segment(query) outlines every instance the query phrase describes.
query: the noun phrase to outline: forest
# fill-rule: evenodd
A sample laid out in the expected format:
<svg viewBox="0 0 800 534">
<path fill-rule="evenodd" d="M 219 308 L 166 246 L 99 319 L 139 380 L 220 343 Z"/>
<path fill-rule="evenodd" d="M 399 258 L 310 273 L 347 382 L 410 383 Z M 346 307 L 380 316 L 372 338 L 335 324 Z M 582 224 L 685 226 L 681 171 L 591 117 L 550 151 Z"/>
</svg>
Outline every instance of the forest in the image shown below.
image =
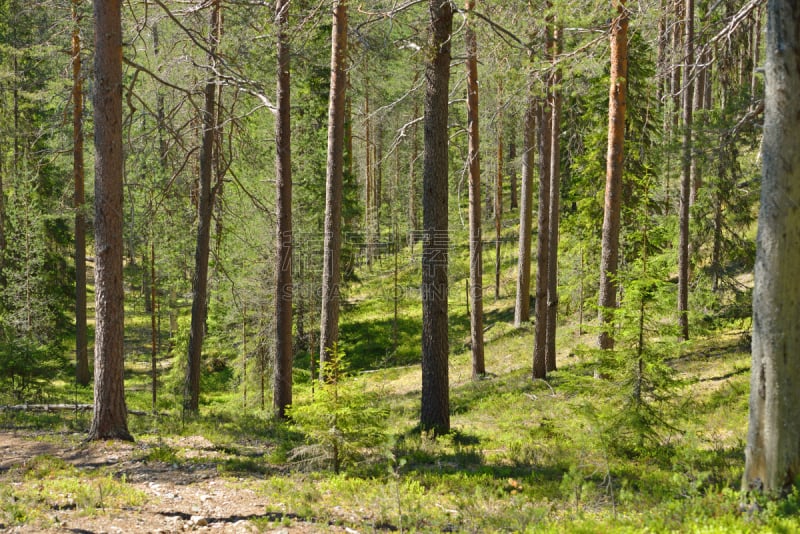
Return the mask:
<svg viewBox="0 0 800 534">
<path fill-rule="evenodd" d="M 800 257 L 800 11 L 794 0 L 460 0 L 0 0 L 0 531 L 19 532 L 598 532 L 794 532 L 800 530 L 800 348 L 797 265 Z"/>
</svg>

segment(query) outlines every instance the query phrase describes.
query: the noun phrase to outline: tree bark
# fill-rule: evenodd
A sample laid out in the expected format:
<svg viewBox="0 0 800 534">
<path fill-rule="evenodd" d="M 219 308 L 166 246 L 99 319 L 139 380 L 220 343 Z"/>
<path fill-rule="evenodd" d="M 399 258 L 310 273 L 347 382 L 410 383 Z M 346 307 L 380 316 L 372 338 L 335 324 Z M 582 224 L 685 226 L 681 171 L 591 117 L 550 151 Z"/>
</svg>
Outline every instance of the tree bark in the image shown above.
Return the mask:
<svg viewBox="0 0 800 534">
<path fill-rule="evenodd" d="M 503 185 L 503 174 L 504 170 L 503 161 L 504 156 L 503 151 L 503 111 L 502 96 L 503 88 L 502 81 L 498 81 L 498 98 L 500 101 L 498 105 L 497 124 L 497 133 L 496 160 L 497 168 L 494 192 L 494 212 L 495 234 L 495 286 L 494 297 L 496 302 L 499 298 L 500 292 L 501 264 L 501 241 L 502 223 L 503 203 L 502 199 Z"/>
<path fill-rule="evenodd" d="M 679 267 L 678 280 L 678 307 L 680 338 L 684 340 L 689 340 L 688 304 L 689 252 L 689 228 L 691 187 L 692 179 L 692 130 L 694 83 L 693 76 L 694 54 L 694 0 L 686 0 L 685 7 L 685 59 L 686 63 L 683 90 L 683 109 L 682 113 L 683 125 L 682 156 L 680 196 L 679 226 L 680 232 L 678 258 Z"/>
<path fill-rule="evenodd" d="M 548 257 L 547 320 L 546 349 L 545 356 L 547 372 L 554 371 L 556 367 L 556 331 L 559 299 L 558 294 L 558 255 L 559 233 L 560 199 L 560 131 L 562 101 L 560 87 L 562 76 L 561 70 L 557 66 L 558 56 L 561 52 L 561 44 L 562 32 L 560 26 L 554 29 L 552 61 L 554 65 L 551 96 L 550 155 L 550 183 L 549 220 Z"/>
<path fill-rule="evenodd" d="M 418 99 L 415 99 L 413 106 L 413 115 L 411 119 L 415 121 L 411 127 L 411 154 L 409 166 L 409 209 L 408 213 L 409 223 L 409 233 L 408 240 L 409 246 L 413 247 L 417 236 L 416 235 L 418 229 L 417 218 L 418 220 L 417 209 L 417 174 L 416 170 L 417 166 L 418 150 L 418 128 L 416 119 L 419 113 Z M 418 80 L 419 74 L 415 72 L 413 86 L 416 87 Z"/>
<path fill-rule="evenodd" d="M 538 111 L 539 131 L 538 139 L 539 143 L 540 167 L 538 206 L 537 251 L 537 269 L 536 278 L 534 338 L 533 371 L 532 377 L 538 380 L 546 377 L 547 294 L 548 290 L 550 219 L 550 149 L 551 137 L 550 133 L 551 119 L 550 107 L 546 96 L 545 101 L 541 103 Z"/>
<path fill-rule="evenodd" d="M 198 220 L 193 281 L 193 291 L 191 319 L 188 347 L 188 359 L 184 395 L 184 410 L 195 413 L 199 410 L 199 403 L 201 360 L 206 323 L 208 292 L 208 268 L 210 248 L 210 235 L 211 217 L 214 203 L 211 179 L 214 165 L 216 118 L 216 101 L 217 87 L 215 74 L 211 73 L 205 87 L 204 95 L 204 108 L 201 121 L 203 129 L 200 156 L 200 166 L 198 190 Z M 210 18 L 209 53 L 208 59 L 211 66 L 216 65 L 216 55 L 221 27 L 221 17 L 220 0 L 213 0 Z"/>
<path fill-rule="evenodd" d="M 600 274 L 599 303 L 599 320 L 601 328 L 598 342 L 601 349 L 610 349 L 614 347 L 613 328 L 614 311 L 617 307 L 617 276 L 619 252 L 619 241 L 624 153 L 624 133 L 626 106 L 628 61 L 627 56 L 627 40 L 628 16 L 624 0 L 616 0 L 616 4 L 619 14 L 612 22 L 610 39 L 611 57 L 607 162 Z"/>
<path fill-rule="evenodd" d="M 85 212 L 84 158 L 83 151 L 84 146 L 83 123 L 83 95 L 81 51 L 82 47 L 81 39 L 79 7 L 82 0 L 72 0 L 72 63 L 73 85 L 72 91 L 73 107 L 73 167 L 75 222 L 75 273 L 76 287 L 75 310 L 76 338 L 76 383 L 82 386 L 88 385 L 90 381 L 88 358 L 87 296 L 86 265 L 86 221 Z"/>
<path fill-rule="evenodd" d="M 800 131 L 800 59 L 800 11 L 795 0 L 769 0 L 768 7 L 764 137 L 762 146 L 763 164 L 753 299 L 753 325 L 749 428 L 746 449 L 746 461 L 743 488 L 773 494 L 789 491 L 800 473 L 800 359 L 800 338 L 798 297 L 800 293 L 800 279 L 797 275 L 797 266 L 800 261 L 800 178 L 800 151 L 796 150 Z"/>
<path fill-rule="evenodd" d="M 94 115 L 95 137 L 95 301 L 96 306 L 94 409 L 89 435 L 90 440 L 110 439 L 133 440 L 128 429 L 124 387 L 124 342 L 123 224 L 122 77 L 122 47 L 121 6 L 119 0 L 94 0 L 95 26 L 95 94 Z"/>
<path fill-rule="evenodd" d="M 510 202 L 510 209 L 512 210 L 518 208 L 517 179 L 517 175 L 515 159 L 516 159 L 516 142 L 514 138 L 514 131 L 512 130 L 509 141 L 508 154 L 509 168 Z"/>
<path fill-rule="evenodd" d="M 331 79 L 329 103 L 328 139 L 326 181 L 326 204 L 325 209 L 322 294 L 319 361 L 320 365 L 320 379 L 326 379 L 324 365 L 338 340 L 338 326 L 340 293 L 341 223 L 341 211 L 343 184 L 344 117 L 347 76 L 346 78 L 347 30 L 347 0 L 338 0 L 334 5 L 331 51 Z"/>
<path fill-rule="evenodd" d="M 536 107 L 533 97 L 529 95 L 525 114 L 523 130 L 523 147 L 521 180 L 518 266 L 514 323 L 515 328 L 521 327 L 522 323 L 530 321 L 530 274 L 531 252 L 533 168 L 534 160 L 534 149 L 536 122 Z"/>
<path fill-rule="evenodd" d="M 477 63 L 477 39 L 469 19 L 469 14 L 474 8 L 476 0 L 466 0 L 465 9 L 468 18 L 465 29 L 467 85 L 468 138 L 469 203 L 470 295 L 471 306 L 470 319 L 472 363 L 472 379 L 478 379 L 485 374 L 483 327 L 483 303 L 482 271 L 481 188 L 478 76 Z"/>
<path fill-rule="evenodd" d="M 286 408 L 292 404 L 292 372 L 293 358 L 292 335 L 292 216 L 291 212 L 292 202 L 290 86 L 290 52 L 288 30 L 289 0 L 277 0 L 275 18 L 278 31 L 277 42 L 278 71 L 277 76 L 277 113 L 275 129 L 276 143 L 276 209 L 277 231 L 275 266 L 275 327 L 276 331 L 273 404 L 276 415 L 280 418 L 286 417 Z"/>
<path fill-rule="evenodd" d="M 422 298 L 422 376 L 421 429 L 438 434 L 446 433 L 450 431 L 448 362 L 449 356 L 448 307 L 448 126 L 448 107 L 453 9 L 451 3 L 438 0 L 429 0 L 430 23 L 426 70 L 426 88 L 424 121 L 423 207 Z"/>
</svg>

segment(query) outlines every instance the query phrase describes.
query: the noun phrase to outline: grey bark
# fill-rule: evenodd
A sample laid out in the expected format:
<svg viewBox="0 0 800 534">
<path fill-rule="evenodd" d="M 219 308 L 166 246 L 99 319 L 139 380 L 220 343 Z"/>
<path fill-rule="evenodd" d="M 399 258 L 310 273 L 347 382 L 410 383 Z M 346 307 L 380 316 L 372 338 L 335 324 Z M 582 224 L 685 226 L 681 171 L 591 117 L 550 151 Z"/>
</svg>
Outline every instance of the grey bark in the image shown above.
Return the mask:
<svg viewBox="0 0 800 534">
<path fill-rule="evenodd" d="M 338 325 L 340 296 L 341 220 L 341 208 L 343 188 L 345 98 L 347 81 L 346 70 L 347 36 L 347 0 L 340 0 L 335 3 L 333 19 L 331 50 L 331 78 L 329 104 L 328 137 L 326 183 L 326 200 L 324 226 L 323 272 L 319 358 L 320 366 L 320 378 L 325 380 L 324 365 L 328 360 L 328 355 L 338 341 Z"/>
<path fill-rule="evenodd" d="M 530 279 L 531 247 L 533 184 L 534 145 L 536 124 L 536 106 L 531 96 L 529 96 L 523 126 L 523 143 L 520 204 L 519 242 L 518 251 L 518 266 L 514 321 L 514 325 L 517 329 L 530 320 Z"/>
<path fill-rule="evenodd" d="M 800 334 L 800 277 L 796 276 L 800 255 L 800 152 L 797 148 L 800 129 L 800 6 L 793 0 L 769 0 L 768 7 L 764 137 L 762 147 L 763 165 L 753 300 L 753 325 L 749 428 L 747 437 L 744 487 L 772 494 L 789 490 L 800 473 Z"/>
</svg>

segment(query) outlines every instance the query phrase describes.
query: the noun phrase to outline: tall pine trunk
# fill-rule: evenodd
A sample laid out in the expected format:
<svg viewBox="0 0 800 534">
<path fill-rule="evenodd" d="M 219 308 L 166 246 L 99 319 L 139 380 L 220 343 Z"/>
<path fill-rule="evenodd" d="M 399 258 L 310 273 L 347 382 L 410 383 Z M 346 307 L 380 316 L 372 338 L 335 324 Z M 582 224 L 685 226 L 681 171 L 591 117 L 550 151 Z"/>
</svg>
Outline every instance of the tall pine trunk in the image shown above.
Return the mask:
<svg viewBox="0 0 800 534">
<path fill-rule="evenodd" d="M 471 303 L 470 320 L 472 363 L 472 378 L 477 379 L 485 374 L 483 327 L 482 249 L 481 212 L 481 187 L 478 80 L 477 59 L 477 38 L 468 18 L 465 30 L 467 83 L 467 104 L 469 145 L 468 151 L 469 189 L 469 226 L 470 274 L 470 299 Z M 475 0 L 466 0 L 465 7 L 468 17 L 475 5 Z"/>
<path fill-rule="evenodd" d="M 520 215 L 518 249 L 518 265 L 515 307 L 514 324 L 516 328 L 522 327 L 522 323 L 530 321 L 530 275 L 532 216 L 534 147 L 536 123 L 536 107 L 532 95 L 528 95 L 523 128 L 523 145 L 520 202 Z"/>
<path fill-rule="evenodd" d="M 502 81 L 498 81 L 498 93 L 497 130 L 496 162 L 497 168 L 494 191 L 494 212 L 495 234 L 495 263 L 494 268 L 495 280 L 494 297 L 496 302 L 499 298 L 500 292 L 501 264 L 501 240 L 502 224 L 503 202 L 502 196 L 503 188 L 503 175 L 504 169 L 503 160 L 504 156 L 503 151 L 503 109 L 502 98 L 503 88 Z"/>
<path fill-rule="evenodd" d="M 335 5 L 333 19 L 331 51 L 331 78 L 329 104 L 326 185 L 326 199 L 324 225 L 323 271 L 319 359 L 320 365 L 320 378 L 325 380 L 324 365 L 338 340 L 338 325 L 340 298 L 340 264 L 342 240 L 341 231 L 341 210 L 343 188 L 345 96 L 347 80 L 346 69 L 347 37 L 347 0 L 339 0 Z"/>
<path fill-rule="evenodd" d="M 198 222 L 196 240 L 195 261 L 192 285 L 192 299 L 191 322 L 188 345 L 188 358 L 184 394 L 184 411 L 196 413 L 199 409 L 199 398 L 202 348 L 205 334 L 207 311 L 208 289 L 208 270 L 210 247 L 210 231 L 213 203 L 212 175 L 214 164 L 216 117 L 216 99 L 217 91 L 216 76 L 212 71 L 209 75 L 204 92 L 204 106 L 201 119 L 202 131 L 198 193 Z M 221 27 L 220 0 L 214 0 L 211 7 L 208 61 L 213 67 L 216 63 L 216 55 Z"/>
<path fill-rule="evenodd" d="M 547 301 L 546 368 L 548 372 L 556 370 L 556 326 L 558 311 L 558 255 L 559 233 L 560 199 L 560 143 L 561 111 L 562 101 L 560 87 L 562 76 L 561 70 L 557 67 L 558 56 L 561 52 L 561 28 L 554 28 L 552 58 L 554 66 L 552 84 L 551 97 L 550 158 L 550 197 L 549 201 L 548 276 Z"/>
<path fill-rule="evenodd" d="M 281 418 L 285 417 L 286 408 L 292 404 L 292 370 L 293 358 L 292 335 L 292 197 L 290 95 L 290 54 L 288 30 L 289 0 L 278 0 L 275 7 L 276 12 L 278 69 L 277 78 L 277 113 L 275 126 L 276 146 L 276 216 L 277 224 L 275 268 L 275 357 L 273 403 L 276 415 Z"/>
<path fill-rule="evenodd" d="M 532 378 L 537 379 L 546 378 L 547 300 L 549 264 L 550 186 L 550 134 L 551 118 L 550 108 L 546 97 L 544 102 L 540 103 L 538 111 L 538 120 L 539 124 L 538 133 L 540 164 L 538 207 L 537 250 L 537 264 L 535 302 L 534 349 L 532 370 Z"/>
<path fill-rule="evenodd" d="M 614 347 L 613 328 L 614 311 L 617 307 L 617 283 L 616 279 L 618 267 L 624 144 L 624 134 L 626 107 L 628 59 L 627 54 L 627 41 L 628 17 L 624 0 L 615 0 L 619 14 L 612 22 L 610 41 L 611 60 L 609 102 L 609 118 L 606 181 L 604 203 L 604 216 L 602 234 L 599 298 L 599 319 L 601 330 L 599 337 L 599 346 L 603 349 L 610 349 Z"/>
<path fill-rule="evenodd" d="M 426 69 L 426 89 L 424 118 L 423 210 L 422 293 L 422 372 L 421 429 L 437 434 L 448 433 L 450 428 L 448 359 L 449 355 L 448 311 L 448 139 L 448 105 L 453 11 L 451 3 L 438 0 L 429 0 L 430 22 Z"/>
<path fill-rule="evenodd" d="M 94 412 L 88 439 L 119 439 L 133 441 L 128 429 L 124 387 L 124 298 L 123 275 L 123 163 L 122 140 L 122 50 L 121 5 L 119 0 L 94 0 L 95 24 L 95 89 L 94 112 L 95 146 L 95 307 L 96 311 L 95 352 Z"/>
<path fill-rule="evenodd" d="M 800 279 L 797 275 L 797 266 L 800 261 L 800 178 L 800 153 L 797 149 L 800 129 L 800 13 L 795 0 L 769 0 L 768 5 L 764 136 L 762 145 L 763 165 L 753 300 L 753 324 L 749 427 L 745 452 L 746 462 L 743 483 L 745 489 L 758 490 L 771 494 L 790 491 L 800 472 L 800 373 L 800 328 L 800 308 L 797 304 L 800 293 Z"/>
<path fill-rule="evenodd" d="M 678 283 L 678 307 L 680 338 L 687 341 L 689 337 L 688 307 L 689 249 L 689 233 L 690 203 L 692 176 L 692 131 L 694 83 L 693 75 L 694 53 L 694 0 L 686 0 L 685 9 L 685 67 L 683 91 L 683 109 L 682 113 L 683 125 L 682 157 L 679 214 L 679 243 L 678 260 L 679 264 Z"/>
<path fill-rule="evenodd" d="M 73 85 L 72 91 L 73 107 L 73 167 L 75 222 L 75 279 L 76 283 L 75 304 L 76 348 L 76 382 L 85 387 L 90 381 L 88 357 L 87 294 L 86 267 L 86 219 L 84 211 L 85 207 L 84 164 L 83 104 L 83 97 L 80 20 L 79 9 L 81 0 L 73 0 L 72 5 L 72 63 Z"/>
</svg>

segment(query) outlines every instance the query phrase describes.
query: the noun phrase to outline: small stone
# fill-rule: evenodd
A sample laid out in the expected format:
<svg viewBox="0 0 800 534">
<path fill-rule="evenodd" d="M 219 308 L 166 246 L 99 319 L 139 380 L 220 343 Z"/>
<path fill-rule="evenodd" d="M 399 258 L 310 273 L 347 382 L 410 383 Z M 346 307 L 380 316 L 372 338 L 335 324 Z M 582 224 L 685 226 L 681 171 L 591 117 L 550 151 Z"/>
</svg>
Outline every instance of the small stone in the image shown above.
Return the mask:
<svg viewBox="0 0 800 534">
<path fill-rule="evenodd" d="M 206 526 L 208 525 L 208 521 L 205 517 L 199 516 L 192 516 L 190 520 L 191 524 L 195 526 L 201 527 Z"/>
</svg>

